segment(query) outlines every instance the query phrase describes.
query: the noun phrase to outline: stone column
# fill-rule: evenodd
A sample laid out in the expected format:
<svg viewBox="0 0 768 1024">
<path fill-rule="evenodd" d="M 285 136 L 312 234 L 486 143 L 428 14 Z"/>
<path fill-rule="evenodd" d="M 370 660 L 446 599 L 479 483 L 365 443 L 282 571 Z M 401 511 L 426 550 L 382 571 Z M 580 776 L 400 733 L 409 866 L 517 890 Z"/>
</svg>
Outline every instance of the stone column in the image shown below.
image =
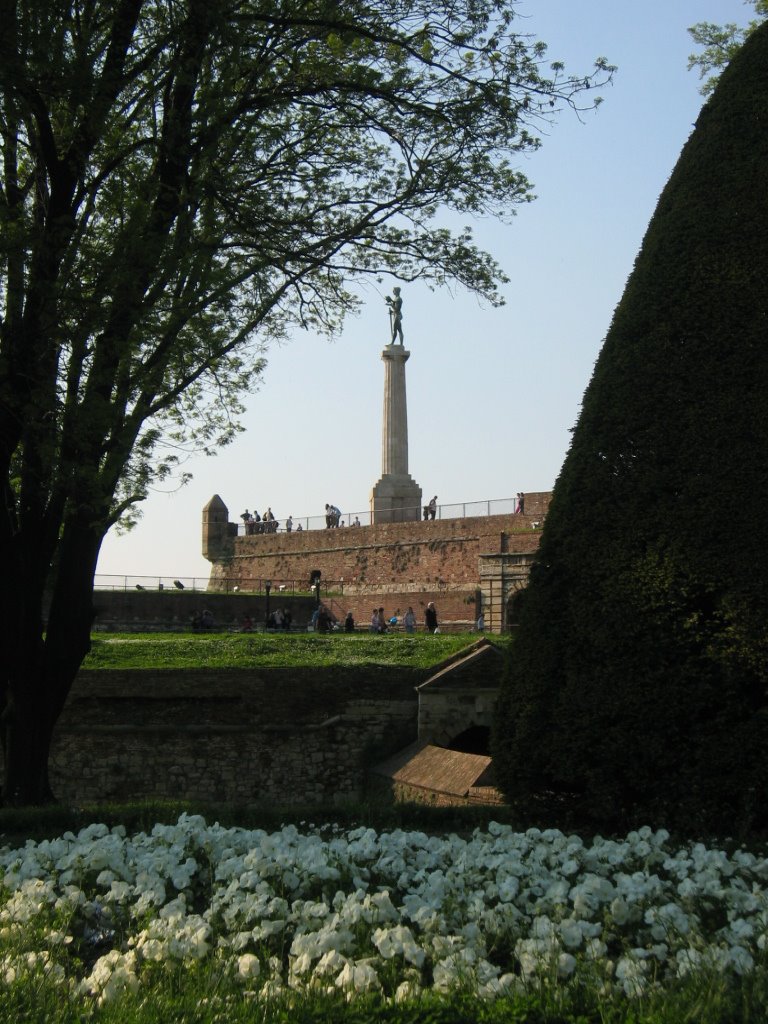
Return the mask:
<svg viewBox="0 0 768 1024">
<path fill-rule="evenodd" d="M 408 475 L 408 439 L 405 364 L 411 353 L 401 345 L 391 344 L 383 350 L 381 357 L 385 366 L 382 436 L 382 476 L 395 475 Z"/>
<path fill-rule="evenodd" d="M 389 344 L 384 349 L 381 356 L 385 369 L 382 435 L 382 476 L 372 490 L 370 502 L 372 523 L 417 520 L 421 518 L 421 490 L 408 474 L 408 442 L 405 364 L 411 354 L 403 345 Z"/>
</svg>

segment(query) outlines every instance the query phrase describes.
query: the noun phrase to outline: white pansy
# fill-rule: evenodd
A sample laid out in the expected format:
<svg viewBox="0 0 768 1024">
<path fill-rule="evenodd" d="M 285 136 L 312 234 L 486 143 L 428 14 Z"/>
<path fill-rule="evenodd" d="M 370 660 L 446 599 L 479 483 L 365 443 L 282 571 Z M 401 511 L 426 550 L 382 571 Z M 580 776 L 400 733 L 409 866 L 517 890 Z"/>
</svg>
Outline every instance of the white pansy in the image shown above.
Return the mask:
<svg viewBox="0 0 768 1024">
<path fill-rule="evenodd" d="M 425 951 L 418 946 L 410 929 L 406 926 L 399 925 L 391 928 L 380 928 L 375 930 L 372 935 L 372 941 L 384 959 L 390 959 L 400 954 L 408 962 L 417 967 L 421 967 L 425 959 Z"/>
<path fill-rule="evenodd" d="M 139 988 L 139 981 L 136 972 L 136 960 L 134 952 L 123 954 L 116 950 L 112 950 L 107 954 L 99 958 L 94 964 L 90 974 L 82 982 L 81 991 L 95 995 L 99 1004 L 111 1001 L 127 993 L 136 993 Z"/>
<path fill-rule="evenodd" d="M 238 975 L 241 964 L 260 964 L 264 993 L 333 983 L 349 994 L 377 987 L 381 969 L 400 993 L 421 989 L 420 969 L 441 990 L 462 983 L 488 998 L 531 977 L 568 980 L 582 961 L 629 994 L 642 992 L 652 977 L 661 981 L 702 967 L 729 973 L 747 973 L 768 943 L 768 861 L 740 849 L 730 855 L 699 843 L 670 849 L 666 832 L 643 826 L 620 841 L 595 836 L 590 843 L 553 829 L 518 832 L 498 822 L 465 838 L 396 830 L 380 834 L 366 827 L 349 830 L 284 827 L 275 832 L 207 826 L 201 817 L 182 815 L 178 822 L 132 836 L 100 824 L 19 850 L 0 849 L 0 874 L 4 888 L 0 911 L 0 977 L 16 977 L 27 964 L 9 953 L 25 944 L 30 956 L 51 958 L 39 944 L 59 950 L 77 935 L 87 943 L 125 942 L 96 964 L 80 983 L 98 999 L 138 986 L 143 963 L 205 959 L 216 953 Z M 491 963 L 493 950 L 514 948 L 510 963 Z M 200 914 L 188 913 L 203 891 L 211 892 Z M 618 941 L 626 952 L 613 965 L 608 952 Z"/>
<path fill-rule="evenodd" d="M 694 948 L 687 947 L 678 950 L 675 955 L 676 967 L 676 972 L 678 976 L 682 977 L 697 970 L 702 966 L 703 958 L 701 951 Z"/>
<path fill-rule="evenodd" d="M 559 923 L 559 931 L 562 942 L 569 950 L 577 949 L 582 944 L 583 936 L 581 922 L 573 919 L 567 919 Z"/>
<path fill-rule="evenodd" d="M 333 975 L 337 976 L 349 962 L 348 958 L 343 955 L 336 950 L 330 950 L 322 955 L 320 959 L 314 967 L 314 971 L 315 975 Z"/>
<path fill-rule="evenodd" d="M 416 980 L 405 980 L 399 984 L 394 994 L 394 1001 L 397 1003 L 417 998 L 421 992 L 421 987 Z"/>
<path fill-rule="evenodd" d="M 640 996 L 645 992 L 647 985 L 648 964 L 644 959 L 638 959 L 633 955 L 620 958 L 615 967 L 614 975 L 621 984 L 626 995 L 632 997 Z"/>
<path fill-rule="evenodd" d="M 360 993 L 380 989 L 380 981 L 373 966 L 365 959 L 354 963 L 347 963 L 339 974 L 335 982 L 336 986 L 351 993 Z"/>
<path fill-rule="evenodd" d="M 747 949 L 739 945 L 734 945 L 728 949 L 728 956 L 731 967 L 735 970 L 737 974 L 745 974 L 753 968 L 754 964 L 754 959 Z"/>
<path fill-rule="evenodd" d="M 575 957 L 569 953 L 563 952 L 558 956 L 557 965 L 557 974 L 559 978 L 564 979 L 569 977 L 575 970 L 577 961 Z"/>
<path fill-rule="evenodd" d="M 246 953 L 239 956 L 237 960 L 237 975 L 240 980 L 245 981 L 250 981 L 259 976 L 261 972 L 261 965 L 257 956 L 251 953 Z"/>
</svg>

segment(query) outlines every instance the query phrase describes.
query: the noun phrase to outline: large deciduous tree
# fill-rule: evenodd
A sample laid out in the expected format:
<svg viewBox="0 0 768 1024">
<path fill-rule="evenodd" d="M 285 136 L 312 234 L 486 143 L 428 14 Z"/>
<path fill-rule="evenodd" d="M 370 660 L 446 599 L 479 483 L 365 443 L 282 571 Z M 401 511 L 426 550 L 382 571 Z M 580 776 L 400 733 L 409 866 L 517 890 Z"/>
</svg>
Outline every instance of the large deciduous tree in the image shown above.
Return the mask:
<svg viewBox="0 0 768 1024">
<path fill-rule="evenodd" d="M 768 826 L 768 458 L 768 23 L 752 34 L 723 73 L 661 197 L 599 357 L 545 523 L 539 555 L 524 602 L 496 738 L 497 766 L 504 790 L 520 807 L 568 810 L 593 828 L 614 829 L 650 821 L 691 831 L 744 831 Z"/>
<path fill-rule="evenodd" d="M 514 31 L 513 0 L 375 0 L 2 0 L 0 7 L 0 299 L 3 308 L 0 341 L 0 673 L 6 801 L 37 802 L 50 797 L 47 763 L 52 731 L 89 644 L 94 569 L 105 531 L 132 514 L 152 481 L 172 470 L 174 445 L 221 443 L 237 429 L 238 397 L 260 377 L 263 348 L 298 325 L 333 331 L 354 303 L 348 282 L 360 275 L 387 273 L 403 279 L 454 280 L 495 302 L 502 272 L 490 257 L 476 249 L 468 229 L 452 233 L 435 225 L 441 206 L 466 215 L 505 214 L 530 197 L 529 184 L 509 161 L 537 145 L 536 127 L 563 106 L 578 107 L 581 93 L 612 75 L 602 60 L 586 78 L 546 63 L 545 47 Z"/>
<path fill-rule="evenodd" d="M 697 68 L 703 83 L 700 90 L 703 95 L 708 95 L 713 91 L 719 75 L 722 70 L 736 54 L 745 41 L 768 17 L 768 0 L 745 0 L 745 4 L 751 5 L 758 16 L 743 27 L 731 22 L 723 25 L 706 22 L 700 22 L 690 27 L 688 31 L 694 41 L 701 49 L 689 56 L 688 69 Z"/>
</svg>

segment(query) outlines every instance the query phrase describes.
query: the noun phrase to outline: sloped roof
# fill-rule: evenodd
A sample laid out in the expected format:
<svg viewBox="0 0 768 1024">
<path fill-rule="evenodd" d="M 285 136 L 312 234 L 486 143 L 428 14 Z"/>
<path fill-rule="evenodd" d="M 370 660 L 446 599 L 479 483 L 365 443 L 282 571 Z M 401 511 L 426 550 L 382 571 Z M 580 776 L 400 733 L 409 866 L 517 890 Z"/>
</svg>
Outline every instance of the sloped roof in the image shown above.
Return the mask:
<svg viewBox="0 0 768 1024">
<path fill-rule="evenodd" d="M 207 504 L 204 506 L 203 511 L 220 510 L 228 511 L 227 507 L 220 496 L 218 494 L 214 494 Z"/>
<path fill-rule="evenodd" d="M 483 637 L 470 647 L 445 663 L 427 680 L 416 688 L 419 692 L 458 689 L 498 689 L 504 665 L 503 653 L 493 644 Z"/>
<path fill-rule="evenodd" d="M 487 770 L 491 762 L 491 757 L 450 750 L 418 740 L 373 768 L 375 773 L 390 779 L 394 782 L 426 790 L 455 796 L 466 797 L 472 787 L 476 786 Z"/>
</svg>

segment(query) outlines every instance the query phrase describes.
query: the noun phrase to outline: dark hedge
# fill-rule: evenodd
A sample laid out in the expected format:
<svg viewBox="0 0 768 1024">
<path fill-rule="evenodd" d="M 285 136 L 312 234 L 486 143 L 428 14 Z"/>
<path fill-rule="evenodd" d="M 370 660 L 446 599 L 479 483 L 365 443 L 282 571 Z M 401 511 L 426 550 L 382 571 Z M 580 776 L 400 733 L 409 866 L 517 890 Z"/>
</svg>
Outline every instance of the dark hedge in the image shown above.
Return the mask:
<svg viewBox="0 0 768 1024">
<path fill-rule="evenodd" d="M 766 830 L 768 818 L 768 321 L 768 24 L 754 34 L 725 71 L 662 194 L 594 371 L 545 525 L 540 551 L 525 598 L 508 678 L 502 692 L 494 749 L 499 782 L 513 805 L 603 828 L 649 823 L 718 833 Z"/>
</svg>

